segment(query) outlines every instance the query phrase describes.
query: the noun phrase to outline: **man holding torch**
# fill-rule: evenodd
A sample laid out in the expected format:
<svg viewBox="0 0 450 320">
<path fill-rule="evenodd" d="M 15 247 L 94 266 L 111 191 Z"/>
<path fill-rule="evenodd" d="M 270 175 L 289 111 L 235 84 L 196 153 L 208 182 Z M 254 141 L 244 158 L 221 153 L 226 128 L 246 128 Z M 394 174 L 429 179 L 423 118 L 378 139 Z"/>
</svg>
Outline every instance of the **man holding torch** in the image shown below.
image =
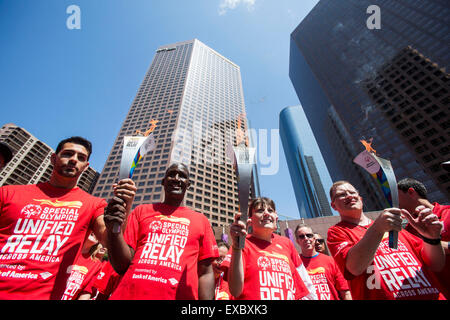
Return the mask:
<svg viewBox="0 0 450 320">
<path fill-rule="evenodd" d="M 108 250 L 111 263 L 117 273 L 124 275 L 115 292 L 111 295 L 110 300 L 182 300 L 213 299 L 215 284 L 212 261 L 218 257 L 217 245 L 208 219 L 202 214 L 181 206 L 185 193 L 189 186 L 189 170 L 184 164 L 174 163 L 169 166 L 162 181 L 165 194 L 164 203 L 148 204 L 137 206 L 127 219 L 124 202 L 119 196 L 111 199 L 105 211 L 105 220 L 108 231 Z M 119 232 L 115 232 L 115 225 L 121 225 L 126 221 L 125 233 L 121 227 Z"/>
<path fill-rule="evenodd" d="M 363 201 L 357 190 L 348 181 L 338 181 L 333 184 L 330 190 L 331 207 L 340 213 L 341 221 L 328 229 L 327 243 L 331 254 L 349 283 L 352 296 L 354 300 L 366 300 L 419 299 L 423 300 L 438 299 L 444 299 L 431 277 L 428 270 L 438 271 L 443 268 L 445 261 L 444 251 L 440 245 L 440 235 L 442 224 L 431 210 L 423 207 L 417 208 L 416 217 L 410 214 L 407 210 L 395 208 L 386 209 L 373 221 L 363 213 Z M 425 242 L 402 229 L 402 216 L 408 219 L 409 223 L 424 237 L 435 241 Z M 388 232 L 393 230 L 398 231 L 398 245 L 397 249 L 389 247 Z"/>
<path fill-rule="evenodd" d="M 92 152 L 92 143 L 84 138 L 76 136 L 60 141 L 50 159 L 53 167 L 50 181 L 33 185 L 8 185 L 0 188 L 0 260 L 0 300 L 57 300 L 62 298 L 70 274 L 70 270 L 82 248 L 83 243 L 92 231 L 103 245 L 106 239 L 106 229 L 103 218 L 103 214 L 106 201 L 92 196 L 77 187 L 78 178 L 89 167 L 89 158 Z M 123 179 L 115 187 L 115 191 L 123 195 L 125 208 L 133 201 L 135 190 L 134 183 L 128 179 Z"/>
</svg>

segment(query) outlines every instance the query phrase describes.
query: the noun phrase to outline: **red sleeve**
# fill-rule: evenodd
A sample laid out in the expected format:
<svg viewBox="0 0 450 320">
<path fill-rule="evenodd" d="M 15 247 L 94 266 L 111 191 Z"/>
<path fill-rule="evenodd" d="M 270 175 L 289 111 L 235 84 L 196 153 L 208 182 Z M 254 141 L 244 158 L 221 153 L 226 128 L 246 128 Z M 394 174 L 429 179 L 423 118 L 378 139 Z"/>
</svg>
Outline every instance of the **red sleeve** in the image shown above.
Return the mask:
<svg viewBox="0 0 450 320">
<path fill-rule="evenodd" d="M 0 187 L 0 217 L 3 211 L 4 201 L 4 189 L 5 189 L 4 187 Z"/>
<path fill-rule="evenodd" d="M 346 262 L 348 251 L 356 244 L 340 227 L 334 226 L 328 229 L 327 238 L 327 244 L 330 252 L 340 270 L 344 276 L 345 279 L 351 279 L 355 277 L 346 269 Z"/>
<path fill-rule="evenodd" d="M 126 229 L 125 228 L 124 238 L 125 242 L 136 251 L 137 247 L 138 240 L 139 234 L 139 222 L 140 210 L 141 206 L 138 206 L 131 212 L 127 220 Z"/>
<path fill-rule="evenodd" d="M 303 263 L 293 243 L 289 239 L 289 246 L 291 253 L 291 258 L 293 262 L 295 267 L 298 268 Z"/>
<path fill-rule="evenodd" d="M 109 263 L 107 262 L 103 262 L 105 263 L 102 263 L 101 269 L 96 272 L 95 276 L 91 277 L 90 279 L 83 290 L 80 292 L 86 292 L 91 294 L 91 299 L 94 298 L 95 293 L 98 288 L 96 285 L 98 279 L 102 277 L 104 273 L 103 270 L 105 269 L 105 265 Z"/>
<path fill-rule="evenodd" d="M 112 294 L 118 284 L 118 280 L 122 277 L 116 273 L 113 268 L 109 261 L 103 266 L 103 268 L 94 282 L 93 285 L 98 291 L 104 295 L 108 296 Z"/>
<path fill-rule="evenodd" d="M 107 205 L 107 203 L 104 199 L 98 198 L 96 198 L 97 200 L 95 204 L 93 205 L 94 207 L 94 212 L 91 219 L 90 224 L 91 231 L 92 230 L 94 230 L 93 226 L 94 226 L 96 219 L 104 214 L 104 210 Z"/>
<path fill-rule="evenodd" d="M 441 237 L 443 241 L 450 241 L 450 206 L 444 206 L 436 204 L 435 203 L 435 208 L 433 212 L 438 215 L 439 219 L 443 222 L 443 228 L 441 232 Z M 439 211 L 437 212 L 434 211 Z"/>
<path fill-rule="evenodd" d="M 209 222 L 206 217 L 202 216 L 201 215 L 203 226 L 204 231 L 203 232 L 203 236 L 201 240 L 200 247 L 199 257 L 198 259 L 199 261 L 212 258 L 216 258 L 219 257 L 217 244 L 211 227 Z"/>
<path fill-rule="evenodd" d="M 443 221 L 443 229 L 441 233 L 442 239 L 442 240 L 446 241 L 450 241 L 450 214 L 447 214 L 445 219 Z"/>
</svg>

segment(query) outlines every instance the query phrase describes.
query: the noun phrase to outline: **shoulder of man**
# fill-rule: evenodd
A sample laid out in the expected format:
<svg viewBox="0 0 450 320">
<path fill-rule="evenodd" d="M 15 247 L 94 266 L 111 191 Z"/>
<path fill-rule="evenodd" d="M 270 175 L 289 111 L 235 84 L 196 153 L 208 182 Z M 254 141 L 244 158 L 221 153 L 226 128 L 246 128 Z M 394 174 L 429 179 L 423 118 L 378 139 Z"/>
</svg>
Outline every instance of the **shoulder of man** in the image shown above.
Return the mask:
<svg viewBox="0 0 450 320">
<path fill-rule="evenodd" d="M 5 185 L 0 187 L 0 195 L 2 196 L 2 200 L 8 194 L 12 195 L 17 192 L 22 196 L 24 192 L 33 192 L 38 189 L 36 184 L 31 184 L 29 185 Z"/>
</svg>

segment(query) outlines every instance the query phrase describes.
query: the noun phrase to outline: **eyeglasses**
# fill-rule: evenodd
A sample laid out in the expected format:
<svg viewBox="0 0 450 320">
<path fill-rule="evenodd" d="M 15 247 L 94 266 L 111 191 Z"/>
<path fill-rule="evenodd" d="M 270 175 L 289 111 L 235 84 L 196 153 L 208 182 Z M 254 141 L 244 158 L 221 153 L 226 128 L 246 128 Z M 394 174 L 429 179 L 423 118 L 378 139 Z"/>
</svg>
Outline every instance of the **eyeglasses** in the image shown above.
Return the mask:
<svg viewBox="0 0 450 320">
<path fill-rule="evenodd" d="M 297 236 L 298 239 L 302 239 L 302 240 L 306 238 L 304 237 L 306 237 L 310 239 L 314 237 L 314 234 L 310 233 L 306 234 L 302 234 L 298 235 Z"/>
<path fill-rule="evenodd" d="M 320 244 L 323 244 L 324 243 L 324 239 L 316 239 L 316 242 Z"/>
<path fill-rule="evenodd" d="M 339 200 L 345 199 L 348 195 L 351 196 L 359 196 L 359 193 L 356 191 L 351 191 L 347 192 L 344 192 L 336 193 L 333 198 L 333 202 L 336 199 L 341 199 Z"/>
</svg>

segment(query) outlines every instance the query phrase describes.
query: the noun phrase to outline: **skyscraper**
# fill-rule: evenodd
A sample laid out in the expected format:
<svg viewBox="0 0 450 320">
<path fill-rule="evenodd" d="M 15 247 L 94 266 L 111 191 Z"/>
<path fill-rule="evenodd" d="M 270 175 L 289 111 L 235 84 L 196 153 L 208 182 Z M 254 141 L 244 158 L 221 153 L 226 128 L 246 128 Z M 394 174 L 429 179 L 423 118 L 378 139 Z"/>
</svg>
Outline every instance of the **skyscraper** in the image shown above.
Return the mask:
<svg viewBox="0 0 450 320">
<path fill-rule="evenodd" d="M 373 138 L 373 146 L 379 156 L 391 160 L 397 178 L 412 177 L 424 182 L 428 189 L 429 197 L 434 201 L 447 203 L 449 197 L 448 182 L 450 177 L 439 169 L 437 163 L 446 161 L 450 156 L 449 150 L 443 145 L 439 146 L 442 136 L 448 137 L 448 73 L 442 72 L 434 78 L 420 67 L 408 59 L 402 65 L 404 71 L 387 72 L 386 68 L 409 46 L 424 56 L 419 63 L 427 59 L 438 66 L 436 70 L 448 68 L 450 57 L 448 49 L 448 6 L 445 1 L 431 1 L 349 0 L 343 1 L 321 0 L 291 34 L 290 63 L 289 75 L 312 128 L 333 180 L 347 179 L 353 182 L 365 199 L 366 210 L 378 210 L 387 205 L 370 175 L 352 163 L 352 159 L 364 149 L 359 140 Z M 436 130 L 416 128 L 419 122 L 409 121 L 415 114 L 411 112 L 404 114 L 407 126 L 400 129 L 390 119 L 403 108 L 397 107 L 405 101 L 411 109 L 424 110 L 434 105 L 431 117 L 441 114 Z M 369 16 L 366 8 L 376 4 L 380 9 L 381 29 L 369 29 L 366 23 Z M 419 135 L 422 140 L 418 145 L 413 145 L 409 140 Z M 391 99 L 396 99 L 391 101 L 391 114 L 387 114 L 383 108 Z M 387 91 L 377 90 L 375 86 L 387 87 L 389 82 L 393 87 Z M 380 79 L 389 73 L 389 81 L 382 85 Z M 403 135 L 409 129 L 417 133 L 410 136 Z M 438 79 L 437 84 L 426 93 L 426 89 Z M 425 165 L 426 159 L 432 160 L 431 166 Z M 429 131 L 425 136 L 418 132 Z M 439 97 L 433 97 L 439 91 Z"/>
<path fill-rule="evenodd" d="M 54 150 L 46 144 L 34 136 L 26 130 L 11 123 L 3 125 L 0 129 L 0 141 L 7 143 L 13 151 L 13 157 L 9 163 L 0 172 L 0 186 L 4 185 L 25 184 L 34 184 L 49 181 L 53 168 L 50 158 Z M 82 173 L 76 185 L 86 192 L 91 193 L 98 177 L 99 173 L 89 166 L 88 169 Z"/>
<path fill-rule="evenodd" d="M 191 186 L 185 196 L 185 205 L 190 208 L 206 215 L 214 226 L 230 224 L 239 208 L 236 179 L 233 167 L 226 155 L 227 143 L 237 145 L 247 127 L 244 99 L 239 66 L 196 39 L 159 47 L 116 138 L 93 194 L 102 197 L 107 198 L 111 196 L 111 186 L 118 178 L 124 136 L 135 135 L 137 131 L 144 132 L 152 128 L 156 143 L 156 149 L 145 156 L 138 165 L 133 176 L 138 189 L 134 205 L 163 201 L 163 191 L 161 181 L 169 164 L 173 162 L 182 162 L 188 165 L 191 173 Z"/>
<path fill-rule="evenodd" d="M 279 126 L 280 130 L 280 135 L 295 195 L 299 212 L 301 218 L 312 218 L 332 215 L 328 198 L 321 181 L 321 177 L 318 172 L 312 156 L 305 154 L 303 144 L 308 140 L 309 136 L 307 130 L 311 130 L 302 124 L 301 106 L 292 106 L 283 109 L 280 114 Z M 324 176 L 328 172 L 322 172 Z M 326 187 L 330 188 L 331 184 Z"/>
</svg>

